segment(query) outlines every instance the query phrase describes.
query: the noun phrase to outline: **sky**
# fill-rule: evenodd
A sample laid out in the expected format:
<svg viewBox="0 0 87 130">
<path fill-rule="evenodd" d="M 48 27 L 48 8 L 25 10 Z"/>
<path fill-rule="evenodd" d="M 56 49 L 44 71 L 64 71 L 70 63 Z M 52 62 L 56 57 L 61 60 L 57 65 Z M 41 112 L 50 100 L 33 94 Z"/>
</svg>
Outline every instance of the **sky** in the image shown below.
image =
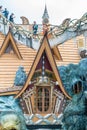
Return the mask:
<svg viewBox="0 0 87 130">
<path fill-rule="evenodd" d="M 42 22 L 42 16 L 44 11 L 45 5 L 46 3 L 48 12 L 50 19 L 49 17 L 50 24 L 56 25 L 60 25 L 63 21 L 63 20 L 67 18 L 71 18 L 72 20 L 74 19 L 78 19 L 82 17 L 87 11 L 87 0 L 0 0 L 0 5 L 4 6 L 3 7 L 3 11 L 5 7 L 6 8 L 9 10 L 9 16 L 12 13 L 16 14 L 15 15 L 15 20 L 14 18 L 15 23 L 22 23 L 22 20 L 19 18 L 22 16 L 26 16 L 24 17 L 28 18 L 30 24 L 32 24 L 34 20 L 35 21 L 39 24 L 43 23 Z"/>
</svg>

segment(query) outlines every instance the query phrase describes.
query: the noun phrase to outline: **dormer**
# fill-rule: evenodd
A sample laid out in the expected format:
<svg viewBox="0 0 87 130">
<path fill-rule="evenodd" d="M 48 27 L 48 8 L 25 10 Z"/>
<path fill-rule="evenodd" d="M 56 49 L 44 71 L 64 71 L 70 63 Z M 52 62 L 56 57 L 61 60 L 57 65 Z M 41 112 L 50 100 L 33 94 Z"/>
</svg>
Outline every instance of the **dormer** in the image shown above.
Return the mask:
<svg viewBox="0 0 87 130">
<path fill-rule="evenodd" d="M 0 56 L 4 55 L 2 54 L 7 54 L 12 55 L 12 54 L 16 55 L 18 59 L 22 59 L 22 58 L 21 54 L 16 44 L 16 42 L 14 38 L 13 37 L 12 33 L 9 31 L 1 47 L 0 52 Z"/>
</svg>

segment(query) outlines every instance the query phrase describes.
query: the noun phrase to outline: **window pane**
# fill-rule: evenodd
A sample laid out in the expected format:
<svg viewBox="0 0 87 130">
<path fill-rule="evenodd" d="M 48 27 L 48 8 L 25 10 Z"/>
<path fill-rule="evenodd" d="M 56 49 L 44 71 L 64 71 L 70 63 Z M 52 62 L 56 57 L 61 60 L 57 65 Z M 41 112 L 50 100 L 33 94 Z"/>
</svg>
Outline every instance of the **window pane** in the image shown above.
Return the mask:
<svg viewBox="0 0 87 130">
<path fill-rule="evenodd" d="M 49 108 L 49 90 L 45 88 L 44 89 L 44 96 L 45 94 L 44 101 L 44 111 L 47 111 Z"/>
<path fill-rule="evenodd" d="M 49 97 L 50 99 L 49 95 L 50 97 L 49 93 L 49 89 L 46 88 L 46 87 L 42 87 L 38 89 L 37 94 L 37 107 L 39 111 L 44 112 L 48 111 L 49 107 L 49 101 L 50 103 Z"/>
<path fill-rule="evenodd" d="M 37 106 L 39 111 L 42 111 L 42 89 L 41 87 L 38 91 L 37 96 Z"/>
</svg>

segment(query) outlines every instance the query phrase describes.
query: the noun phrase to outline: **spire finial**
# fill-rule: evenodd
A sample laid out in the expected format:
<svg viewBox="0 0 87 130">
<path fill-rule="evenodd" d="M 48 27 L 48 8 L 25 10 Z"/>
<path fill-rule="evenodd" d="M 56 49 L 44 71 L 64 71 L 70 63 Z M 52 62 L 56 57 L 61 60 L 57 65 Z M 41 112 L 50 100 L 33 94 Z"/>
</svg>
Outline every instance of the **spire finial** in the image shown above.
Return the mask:
<svg viewBox="0 0 87 130">
<path fill-rule="evenodd" d="M 42 18 L 45 19 L 43 18 L 48 18 L 49 20 L 49 17 L 46 4 L 45 2 L 45 7 L 44 12 Z"/>
<path fill-rule="evenodd" d="M 45 7 L 44 12 L 42 18 L 43 19 L 43 23 L 49 23 L 49 17 L 46 4 L 45 2 Z"/>
</svg>

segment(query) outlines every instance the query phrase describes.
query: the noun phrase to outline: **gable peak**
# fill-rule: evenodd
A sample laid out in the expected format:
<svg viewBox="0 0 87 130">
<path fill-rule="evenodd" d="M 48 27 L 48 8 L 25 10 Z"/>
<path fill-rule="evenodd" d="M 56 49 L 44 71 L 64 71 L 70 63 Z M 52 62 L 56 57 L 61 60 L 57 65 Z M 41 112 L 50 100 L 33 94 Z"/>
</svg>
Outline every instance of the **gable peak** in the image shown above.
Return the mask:
<svg viewBox="0 0 87 130">
<path fill-rule="evenodd" d="M 16 44 L 16 43 L 15 39 L 14 39 L 12 34 L 10 30 L 9 31 L 0 49 L 0 56 L 1 56 L 5 53 L 10 53 L 11 52 L 16 54 L 19 59 L 22 59 L 22 57 L 18 48 Z"/>
</svg>

